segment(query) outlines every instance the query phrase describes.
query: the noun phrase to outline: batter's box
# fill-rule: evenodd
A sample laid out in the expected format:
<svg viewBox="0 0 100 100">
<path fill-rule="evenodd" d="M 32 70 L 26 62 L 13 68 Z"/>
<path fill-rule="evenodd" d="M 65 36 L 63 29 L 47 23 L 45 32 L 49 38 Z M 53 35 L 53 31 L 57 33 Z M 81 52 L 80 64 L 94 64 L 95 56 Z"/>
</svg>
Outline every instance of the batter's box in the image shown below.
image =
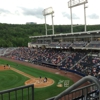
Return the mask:
<svg viewBox="0 0 100 100">
<path fill-rule="evenodd" d="M 33 83 L 36 84 L 40 84 L 40 82 L 41 81 L 37 80 Z"/>
</svg>

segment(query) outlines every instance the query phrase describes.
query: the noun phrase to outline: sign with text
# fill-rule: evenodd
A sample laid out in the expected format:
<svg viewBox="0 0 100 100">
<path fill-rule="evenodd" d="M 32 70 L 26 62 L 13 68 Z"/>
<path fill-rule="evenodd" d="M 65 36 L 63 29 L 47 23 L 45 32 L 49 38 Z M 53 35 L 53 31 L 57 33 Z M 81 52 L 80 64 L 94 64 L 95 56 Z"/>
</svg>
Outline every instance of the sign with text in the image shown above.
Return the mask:
<svg viewBox="0 0 100 100">
<path fill-rule="evenodd" d="M 57 87 L 69 87 L 70 85 L 70 80 L 59 80 L 59 83 L 58 81 Z"/>
</svg>

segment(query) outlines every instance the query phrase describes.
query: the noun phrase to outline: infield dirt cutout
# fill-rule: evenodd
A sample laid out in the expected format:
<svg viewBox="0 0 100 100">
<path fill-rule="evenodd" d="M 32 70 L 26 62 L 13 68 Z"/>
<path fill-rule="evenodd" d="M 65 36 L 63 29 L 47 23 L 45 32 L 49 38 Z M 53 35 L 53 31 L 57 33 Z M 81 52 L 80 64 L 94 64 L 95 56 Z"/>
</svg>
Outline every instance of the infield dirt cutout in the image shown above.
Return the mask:
<svg viewBox="0 0 100 100">
<path fill-rule="evenodd" d="M 34 87 L 37 88 L 41 88 L 45 87 L 50 86 L 53 84 L 54 84 L 54 80 L 53 80 L 49 78 L 47 78 L 47 82 L 44 82 L 44 78 L 43 76 L 40 80 L 40 78 L 35 78 L 37 77 L 32 76 L 21 71 L 11 67 L 9 69 L 9 67 L 5 65 L 5 68 L 4 65 L 1 65 L 0 67 L 0 71 L 7 70 L 12 70 L 20 74 L 29 78 L 31 78 L 25 82 L 25 85 L 34 84 Z"/>
</svg>

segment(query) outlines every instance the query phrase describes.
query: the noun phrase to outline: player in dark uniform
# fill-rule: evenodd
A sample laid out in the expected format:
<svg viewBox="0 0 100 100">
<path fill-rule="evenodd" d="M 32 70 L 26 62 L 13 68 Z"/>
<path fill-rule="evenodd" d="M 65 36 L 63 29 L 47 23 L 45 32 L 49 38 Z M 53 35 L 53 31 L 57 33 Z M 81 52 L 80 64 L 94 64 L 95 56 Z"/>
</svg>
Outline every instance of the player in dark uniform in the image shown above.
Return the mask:
<svg viewBox="0 0 100 100">
<path fill-rule="evenodd" d="M 45 77 L 43 81 L 46 82 L 47 82 L 47 77 Z"/>
<path fill-rule="evenodd" d="M 5 70 L 5 66 L 4 64 L 4 68 Z"/>
</svg>

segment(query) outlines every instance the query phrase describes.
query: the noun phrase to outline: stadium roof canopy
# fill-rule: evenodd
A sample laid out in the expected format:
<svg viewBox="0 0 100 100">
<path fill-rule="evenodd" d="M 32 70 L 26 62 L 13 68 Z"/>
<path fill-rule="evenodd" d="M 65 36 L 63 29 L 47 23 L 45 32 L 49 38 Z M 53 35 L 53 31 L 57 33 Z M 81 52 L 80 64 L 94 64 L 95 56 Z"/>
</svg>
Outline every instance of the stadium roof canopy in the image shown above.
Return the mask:
<svg viewBox="0 0 100 100">
<path fill-rule="evenodd" d="M 92 31 L 80 32 L 68 33 L 63 33 L 51 35 L 47 35 L 35 36 L 29 36 L 29 38 L 44 38 L 49 37 L 62 36 L 74 35 L 78 35 L 79 33 L 79 35 L 84 34 L 89 34 L 96 33 L 100 33 L 100 30 L 94 30 L 96 31 Z"/>
</svg>

